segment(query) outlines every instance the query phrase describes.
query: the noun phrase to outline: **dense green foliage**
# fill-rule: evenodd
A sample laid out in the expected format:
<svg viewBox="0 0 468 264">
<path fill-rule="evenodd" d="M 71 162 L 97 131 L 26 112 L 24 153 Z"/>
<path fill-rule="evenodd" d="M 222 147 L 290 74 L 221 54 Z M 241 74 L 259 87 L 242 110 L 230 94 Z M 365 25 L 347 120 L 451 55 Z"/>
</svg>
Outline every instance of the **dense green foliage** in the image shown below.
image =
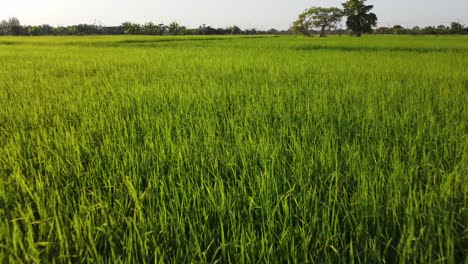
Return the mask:
<svg viewBox="0 0 468 264">
<path fill-rule="evenodd" d="M 187 28 L 175 21 L 167 25 L 163 24 L 156 24 L 150 21 L 143 24 L 129 22 L 125 22 L 118 26 L 105 26 L 101 24 L 82 24 L 67 26 L 52 26 L 48 24 L 38 25 L 21 25 L 19 19 L 13 17 L 7 20 L 0 21 L 0 35 L 27 36 L 64 36 L 107 35 L 166 35 L 239 35 L 276 34 L 280 35 L 291 34 L 290 30 L 278 30 L 274 29 L 264 30 L 260 30 L 252 28 L 242 30 L 236 25 L 223 28 L 214 28 L 208 25 L 203 24 L 196 28 Z"/>
<path fill-rule="evenodd" d="M 394 34 L 403 35 L 407 34 L 416 35 L 437 35 L 460 34 L 468 34 L 468 28 L 461 24 L 457 22 L 451 22 L 449 27 L 445 25 L 431 26 L 427 26 L 423 27 L 415 26 L 411 28 L 406 28 L 401 25 L 396 25 L 392 27 L 379 27 L 374 30 L 374 33 L 379 34 Z"/>
<path fill-rule="evenodd" d="M 320 37 L 325 37 L 325 30 L 328 29 L 330 30 L 336 28 L 336 24 L 342 20 L 343 14 L 339 8 L 333 7 L 323 8 L 325 7 L 314 7 L 307 9 L 302 13 L 299 16 L 298 20 L 293 23 L 292 30 L 297 33 L 309 36 L 311 35 L 313 29 L 316 28 L 320 29 Z"/>
<path fill-rule="evenodd" d="M 377 15 L 370 12 L 373 8 L 373 5 L 367 5 L 364 3 L 368 0 L 349 0 L 343 4 L 343 12 L 347 17 L 346 23 L 347 27 L 354 35 L 359 36 L 365 33 L 373 33 L 373 27 L 377 26 Z"/>
<path fill-rule="evenodd" d="M 306 35 L 321 34 L 323 37 L 325 33 L 342 34 L 350 33 L 344 29 L 340 29 L 336 27 L 336 21 L 332 20 L 337 17 L 337 13 L 332 11 L 335 8 L 318 8 L 322 9 L 321 14 L 311 21 L 305 19 L 308 14 L 300 14 L 298 20 L 295 21 L 290 29 L 284 30 L 277 30 L 273 28 L 266 30 L 261 30 L 253 28 L 243 30 L 234 25 L 226 28 L 214 28 L 208 25 L 203 24 L 196 28 L 189 29 L 175 22 L 168 25 L 158 24 L 151 22 L 140 24 L 129 22 L 125 22 L 118 26 L 106 26 L 95 24 L 83 24 L 68 26 L 52 26 L 47 24 L 22 26 L 20 22 L 17 18 L 12 18 L 0 21 L 0 35 L 41 36 L 106 35 L 215 35 L 290 35 L 294 33 Z M 468 34 L 468 28 L 457 22 L 453 22 L 448 26 L 443 25 L 422 27 L 416 26 L 410 29 L 399 25 L 392 27 L 379 27 L 372 31 L 377 34 L 396 34 L 401 35 L 405 34 L 418 35 L 437 35 L 460 34 Z M 320 29 L 326 29 L 320 32 L 313 29 L 314 27 Z M 314 20 L 316 25 L 312 25 Z M 324 28 L 319 25 L 325 25 Z M 309 13 L 306 9 L 305 13 Z"/>
<path fill-rule="evenodd" d="M 0 38 L 0 263 L 73 262 L 143 263 L 148 262 L 286 262 L 352 263 L 433 262 L 462 263 L 467 261 L 468 89 L 468 37 L 376 37 L 366 36 L 362 38 L 334 37 L 324 39 L 292 37 L 241 38 L 237 37 L 126 37 Z"/>
</svg>

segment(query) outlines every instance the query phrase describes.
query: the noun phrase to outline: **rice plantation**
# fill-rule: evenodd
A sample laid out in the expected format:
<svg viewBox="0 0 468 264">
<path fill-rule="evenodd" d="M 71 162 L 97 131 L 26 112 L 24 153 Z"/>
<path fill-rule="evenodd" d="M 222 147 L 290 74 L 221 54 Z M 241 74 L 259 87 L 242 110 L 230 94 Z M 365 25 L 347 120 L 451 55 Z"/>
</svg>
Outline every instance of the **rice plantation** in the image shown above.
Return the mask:
<svg viewBox="0 0 468 264">
<path fill-rule="evenodd" d="M 468 263 L 468 36 L 383 36 L 310 38 L 281 36 L 245 37 L 167 37 L 116 36 L 106 37 L 0 37 L 0 263 L 287 263 Z"/>
</svg>

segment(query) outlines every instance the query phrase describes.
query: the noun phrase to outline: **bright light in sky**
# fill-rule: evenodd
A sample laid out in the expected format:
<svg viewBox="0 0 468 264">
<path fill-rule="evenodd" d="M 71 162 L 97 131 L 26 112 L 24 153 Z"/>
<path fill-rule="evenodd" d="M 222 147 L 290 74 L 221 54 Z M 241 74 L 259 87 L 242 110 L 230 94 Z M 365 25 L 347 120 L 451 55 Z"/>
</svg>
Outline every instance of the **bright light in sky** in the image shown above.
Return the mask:
<svg viewBox="0 0 468 264">
<path fill-rule="evenodd" d="M 97 22 L 108 26 L 119 25 L 123 22 L 128 21 L 139 23 L 150 21 L 167 24 L 173 21 L 177 21 L 189 27 L 197 27 L 202 24 L 210 25 L 214 27 L 225 27 L 233 25 L 237 25 L 244 29 L 248 28 L 267 29 L 272 28 L 285 29 L 296 19 L 298 14 L 306 8 L 313 6 L 334 6 L 341 7 L 341 1 L 331 0 L 174 0 L 9 0 L 5 0 L 0 7 L 0 20 L 10 17 L 18 17 L 23 24 L 27 25 L 50 24 L 55 26 Z M 447 24 L 452 21 L 457 21 L 468 24 L 468 0 L 369 0 L 368 3 L 375 6 L 373 12 L 377 14 L 380 26 L 399 24 L 410 27 L 417 25 L 432 25 Z"/>
</svg>

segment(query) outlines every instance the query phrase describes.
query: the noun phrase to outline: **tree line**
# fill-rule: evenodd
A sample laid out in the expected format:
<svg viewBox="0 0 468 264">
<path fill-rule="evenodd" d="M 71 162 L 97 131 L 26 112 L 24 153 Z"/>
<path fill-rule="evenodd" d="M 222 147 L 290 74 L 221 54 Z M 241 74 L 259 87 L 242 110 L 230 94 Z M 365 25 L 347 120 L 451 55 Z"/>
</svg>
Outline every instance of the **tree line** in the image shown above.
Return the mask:
<svg viewBox="0 0 468 264">
<path fill-rule="evenodd" d="M 142 24 L 129 22 L 125 22 L 118 26 L 112 27 L 108 27 L 98 24 L 82 24 L 70 26 L 59 26 L 55 27 L 47 24 L 36 26 L 23 26 L 17 18 L 11 18 L 0 22 L 0 35 L 32 36 L 51 35 L 121 35 L 125 34 L 136 35 L 239 35 L 243 34 L 247 35 L 264 34 L 301 34 L 307 36 L 311 36 L 318 33 L 320 37 L 325 37 L 326 34 L 343 34 L 350 33 L 353 35 L 360 36 L 367 33 L 384 34 L 411 34 L 415 35 L 420 34 L 468 34 L 468 27 L 456 22 L 452 22 L 450 26 L 445 25 L 407 28 L 400 25 L 396 25 L 392 27 L 380 27 L 376 28 L 378 19 L 376 14 L 372 13 L 373 5 L 365 5 L 366 0 L 349 0 L 342 4 L 342 9 L 335 7 L 311 7 L 300 14 L 298 18 L 288 30 L 278 30 L 274 29 L 266 30 L 249 29 L 243 30 L 236 25 L 225 28 L 214 28 L 204 24 L 196 28 L 188 28 L 177 22 L 173 22 L 168 25 L 149 22 Z M 346 16 L 346 25 L 347 29 L 342 29 L 337 26 L 343 19 Z"/>
<path fill-rule="evenodd" d="M 13 17 L 0 22 L 0 35 L 29 36 L 34 36 L 55 35 L 59 36 L 74 35 L 122 35 L 126 34 L 131 35 L 244 35 L 267 34 L 290 34 L 291 30 L 277 30 L 273 28 L 268 30 L 244 29 L 244 30 L 237 26 L 232 26 L 224 28 L 215 28 L 204 24 L 196 28 L 188 28 L 177 22 L 173 22 L 167 25 L 161 23 L 157 24 L 150 22 L 142 24 L 129 22 L 125 22 L 118 26 L 109 27 L 98 24 L 83 24 L 68 26 L 59 26 L 55 27 L 47 24 L 35 26 L 27 25 L 25 26 L 21 24 L 18 18 Z"/>
<path fill-rule="evenodd" d="M 410 35 L 434 35 L 457 34 L 468 34 L 468 26 L 464 26 L 464 25 L 458 22 L 451 22 L 449 27 L 445 25 L 431 26 L 422 27 L 418 26 L 415 26 L 411 28 L 406 28 L 400 25 L 396 25 L 392 27 L 379 27 L 374 30 L 374 33 L 379 34 L 387 34 Z"/>
<path fill-rule="evenodd" d="M 385 27 L 378 27 L 372 30 L 369 34 L 385 35 L 464 35 L 468 34 L 468 27 L 458 22 L 451 22 L 449 25 L 425 26 L 403 27 L 402 25 L 397 25 Z M 327 28 L 323 33 L 323 35 L 329 34 L 334 35 L 339 35 L 348 34 L 351 32 L 349 30 L 340 28 Z M 320 29 L 313 29 L 308 32 L 307 36 L 311 36 L 316 35 L 320 36 L 322 33 Z"/>
</svg>

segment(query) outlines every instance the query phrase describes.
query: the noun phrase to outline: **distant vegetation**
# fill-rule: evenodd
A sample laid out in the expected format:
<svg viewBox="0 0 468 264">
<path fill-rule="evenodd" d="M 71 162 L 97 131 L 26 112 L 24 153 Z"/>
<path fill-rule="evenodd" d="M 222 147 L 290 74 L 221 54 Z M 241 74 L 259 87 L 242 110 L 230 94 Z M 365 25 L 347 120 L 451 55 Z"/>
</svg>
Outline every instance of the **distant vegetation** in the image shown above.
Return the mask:
<svg viewBox="0 0 468 264">
<path fill-rule="evenodd" d="M 353 32 L 330 25 L 324 28 L 323 31 L 310 28 L 307 32 L 302 29 L 293 28 L 285 30 L 271 29 L 267 30 L 247 29 L 242 29 L 237 26 L 233 26 L 226 28 L 216 28 L 205 25 L 190 29 L 175 22 L 168 25 L 149 22 L 141 24 L 126 22 L 119 26 L 110 27 L 97 24 L 82 24 L 70 26 L 53 26 L 46 24 L 37 26 L 21 25 L 17 18 L 11 18 L 0 22 L 0 35 L 25 36 L 43 36 L 48 35 L 53 36 L 82 35 L 182 35 L 263 35 L 267 34 L 272 35 L 281 35 L 302 34 L 307 35 L 344 34 L 348 34 Z M 441 25 L 421 27 L 417 26 L 410 28 L 406 28 L 400 25 L 396 25 L 392 27 L 378 27 L 372 30 L 373 34 L 425 35 L 468 34 L 468 27 L 456 22 L 452 22 L 450 26 Z"/>
<path fill-rule="evenodd" d="M 468 34 L 468 28 L 462 24 L 458 22 L 452 22 L 449 27 L 445 25 L 431 26 L 422 27 L 418 26 L 415 26 L 411 28 L 406 28 L 400 25 L 396 25 L 392 27 L 379 27 L 374 30 L 374 34 L 386 34 L 409 35 L 437 35 L 460 34 Z"/>
<path fill-rule="evenodd" d="M 450 26 L 443 25 L 422 27 L 416 26 L 411 29 L 404 28 L 400 25 L 396 25 L 392 28 L 384 27 L 380 27 L 376 28 L 378 19 L 376 14 L 372 13 L 373 5 L 365 5 L 366 0 L 349 0 L 342 4 L 343 10 L 336 7 L 313 7 L 305 10 L 294 23 L 291 29 L 294 33 L 310 36 L 318 33 L 320 37 L 324 37 L 326 33 L 331 34 L 344 34 L 349 33 L 353 35 L 360 36 L 365 33 L 384 34 L 409 34 L 416 35 L 423 34 L 428 35 L 445 34 L 468 34 L 468 28 L 457 22 L 452 22 Z M 336 26 L 342 19 L 342 17 L 347 17 L 346 22 L 347 30 L 340 29 Z"/>
<path fill-rule="evenodd" d="M 83 24 L 68 26 L 52 26 L 47 24 L 34 26 L 30 25 L 21 25 L 19 19 L 14 17 L 0 22 L 0 35 L 29 36 L 35 36 L 54 35 L 58 36 L 71 35 L 182 35 L 251 35 L 268 34 L 275 35 L 298 34 L 309 36 L 317 34 L 322 38 L 327 34 L 351 34 L 357 36 L 367 33 L 384 34 L 410 34 L 414 35 L 423 34 L 468 34 L 468 27 L 454 21 L 449 27 L 444 25 L 421 27 L 416 26 L 410 29 L 397 24 L 393 27 L 377 27 L 377 15 L 371 12 L 374 6 L 365 4 L 366 0 L 349 0 L 342 4 L 343 9 L 335 7 L 312 7 L 304 11 L 293 24 L 291 28 L 284 30 L 279 30 L 272 28 L 268 30 L 259 30 L 254 28 L 242 29 L 235 25 L 225 28 L 215 28 L 204 24 L 196 28 L 188 28 L 175 21 L 167 25 L 162 23 L 157 24 L 152 22 L 140 24 L 127 21 L 118 26 L 106 26 L 99 24 Z M 337 27 L 345 16 L 347 29 Z"/>
<path fill-rule="evenodd" d="M 286 34 L 291 34 L 291 30 L 278 30 L 273 28 L 268 30 L 248 29 L 242 29 L 235 25 L 225 28 L 215 28 L 205 24 L 201 25 L 197 28 L 188 28 L 177 22 L 173 22 L 168 25 L 162 24 L 156 24 L 152 22 L 141 24 L 129 22 L 125 22 L 118 26 L 106 26 L 99 24 L 83 24 L 68 26 L 52 26 L 47 24 L 35 26 L 21 24 L 18 18 L 14 17 L 0 22 L 0 35 L 27 36 L 35 36 L 54 35 L 58 36 L 75 35 L 164 35 L 242 35 L 273 34 L 277 35 Z"/>
</svg>

